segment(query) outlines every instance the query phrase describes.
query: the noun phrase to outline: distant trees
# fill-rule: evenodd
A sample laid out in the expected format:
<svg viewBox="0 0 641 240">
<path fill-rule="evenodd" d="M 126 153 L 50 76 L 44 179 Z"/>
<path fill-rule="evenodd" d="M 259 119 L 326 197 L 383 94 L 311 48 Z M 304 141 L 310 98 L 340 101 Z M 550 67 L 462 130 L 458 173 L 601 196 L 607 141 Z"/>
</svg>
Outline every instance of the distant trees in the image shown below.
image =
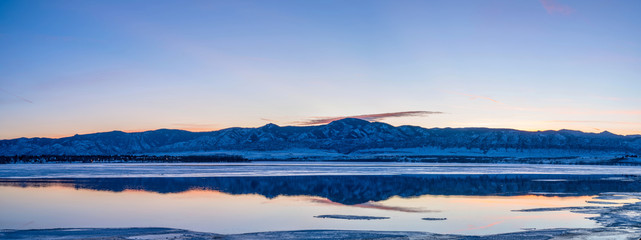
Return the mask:
<svg viewBox="0 0 641 240">
<path fill-rule="evenodd" d="M 162 156 L 142 155 L 16 155 L 14 156 L 0 156 L 0 164 L 19 163 L 139 163 L 170 162 L 174 162 L 178 163 L 183 162 L 246 162 L 250 160 L 238 155 L 200 155 L 172 156 L 166 155 Z"/>
</svg>

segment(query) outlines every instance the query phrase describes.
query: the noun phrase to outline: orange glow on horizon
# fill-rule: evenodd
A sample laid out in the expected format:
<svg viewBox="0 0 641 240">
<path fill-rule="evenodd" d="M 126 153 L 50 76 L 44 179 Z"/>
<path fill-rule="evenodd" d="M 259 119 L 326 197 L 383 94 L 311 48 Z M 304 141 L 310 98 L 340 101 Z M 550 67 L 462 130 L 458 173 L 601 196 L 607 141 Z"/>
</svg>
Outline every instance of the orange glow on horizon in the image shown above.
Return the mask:
<svg viewBox="0 0 641 240">
<path fill-rule="evenodd" d="M 91 132 L 65 134 L 37 135 L 27 135 L 19 137 L 13 138 L 9 138 L 7 139 L 26 138 L 45 138 L 58 139 L 63 138 L 72 137 L 76 135 L 82 135 L 115 131 L 121 131 L 127 133 L 135 133 L 159 130 L 162 129 L 183 130 L 193 132 L 207 132 L 218 131 L 226 128 L 216 129 L 218 128 L 187 128 L 183 129 L 173 128 L 161 128 L 159 129 L 140 129 L 118 130 Z M 547 131 L 558 131 L 563 129 L 574 130 L 589 133 L 600 133 L 606 131 L 619 135 L 641 135 L 641 130 L 624 129 L 616 130 L 605 129 L 585 128 L 556 127 L 558 128 L 507 128 L 522 131 L 532 132 Z M 452 128 L 461 128 L 472 127 L 474 126 L 460 126 Z M 431 128 L 433 127 L 428 127 L 418 126 L 425 128 Z M 637 123 L 630 123 L 633 124 L 637 124 Z"/>
</svg>

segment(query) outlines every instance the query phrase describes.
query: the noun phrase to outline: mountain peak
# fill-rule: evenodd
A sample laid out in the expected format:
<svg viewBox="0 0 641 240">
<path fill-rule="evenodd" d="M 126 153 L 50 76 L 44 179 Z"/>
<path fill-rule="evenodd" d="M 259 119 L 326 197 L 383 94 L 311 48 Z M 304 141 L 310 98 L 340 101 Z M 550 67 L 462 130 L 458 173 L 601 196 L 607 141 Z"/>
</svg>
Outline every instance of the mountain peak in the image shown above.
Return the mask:
<svg viewBox="0 0 641 240">
<path fill-rule="evenodd" d="M 604 131 L 598 134 L 601 134 L 599 135 L 610 136 L 616 136 L 616 134 L 614 134 L 606 130 L 607 131 Z"/>
<path fill-rule="evenodd" d="M 369 124 L 370 122 L 366 120 L 355 118 L 342 118 L 344 119 L 335 120 L 328 124 L 331 125 L 341 124 L 345 125 L 362 125 Z"/>
<path fill-rule="evenodd" d="M 273 123 L 269 123 L 265 125 L 259 128 L 262 129 L 268 129 L 266 130 L 273 129 L 281 127 Z"/>
</svg>

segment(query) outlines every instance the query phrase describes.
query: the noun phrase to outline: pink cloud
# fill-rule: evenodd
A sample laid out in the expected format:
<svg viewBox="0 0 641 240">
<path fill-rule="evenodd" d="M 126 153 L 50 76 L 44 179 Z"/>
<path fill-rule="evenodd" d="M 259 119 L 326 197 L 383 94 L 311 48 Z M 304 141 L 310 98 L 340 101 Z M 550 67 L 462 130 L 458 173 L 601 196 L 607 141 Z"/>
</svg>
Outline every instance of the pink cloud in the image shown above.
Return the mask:
<svg viewBox="0 0 641 240">
<path fill-rule="evenodd" d="M 374 121 L 381 120 L 386 118 L 399 117 L 422 116 L 433 114 L 441 114 L 444 112 L 432 111 L 407 111 L 403 112 L 396 112 L 375 114 L 357 115 L 351 116 L 329 117 L 322 117 L 310 119 L 300 122 L 295 122 L 295 124 L 307 126 L 308 125 L 313 125 L 326 124 L 335 121 L 347 118 L 355 118 L 370 121 Z"/>
<path fill-rule="evenodd" d="M 568 15 L 574 12 L 574 9 L 573 9 L 568 6 L 561 4 L 554 0 L 540 0 L 541 3 L 544 8 L 548 13 L 549 14 L 559 14 Z"/>
</svg>

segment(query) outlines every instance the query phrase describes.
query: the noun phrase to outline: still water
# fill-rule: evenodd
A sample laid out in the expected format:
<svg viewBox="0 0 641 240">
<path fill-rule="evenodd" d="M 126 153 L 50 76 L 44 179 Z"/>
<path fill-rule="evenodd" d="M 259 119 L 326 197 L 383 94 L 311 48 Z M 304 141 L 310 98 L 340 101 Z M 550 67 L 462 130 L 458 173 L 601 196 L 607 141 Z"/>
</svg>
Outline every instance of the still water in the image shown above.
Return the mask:
<svg viewBox="0 0 641 240">
<path fill-rule="evenodd" d="M 479 235 L 549 228 L 597 227 L 595 222 L 586 218 L 592 216 L 566 211 L 539 211 L 527 212 L 513 211 L 523 209 L 587 206 L 604 206 L 594 199 L 598 194 L 606 192 L 634 192 L 641 188 L 641 182 L 637 175 L 623 174 L 545 174 L 497 172 L 493 174 L 464 174 L 456 173 L 355 175 L 306 175 L 282 176 L 256 173 L 252 176 L 162 177 L 158 174 L 146 177 L 112 175 L 99 178 L 53 177 L 45 171 L 39 173 L 48 178 L 2 176 L 0 180 L 0 229 L 19 229 L 97 227 L 167 227 L 218 233 L 229 233 L 313 229 L 373 230 L 392 231 L 422 231 L 444 233 Z M 345 215 L 385 217 L 377 220 L 352 220 L 314 217 L 320 215 Z M 608 202 L 625 203 L 629 200 L 608 200 Z M 49 165 L 54 171 L 57 165 Z"/>
</svg>

